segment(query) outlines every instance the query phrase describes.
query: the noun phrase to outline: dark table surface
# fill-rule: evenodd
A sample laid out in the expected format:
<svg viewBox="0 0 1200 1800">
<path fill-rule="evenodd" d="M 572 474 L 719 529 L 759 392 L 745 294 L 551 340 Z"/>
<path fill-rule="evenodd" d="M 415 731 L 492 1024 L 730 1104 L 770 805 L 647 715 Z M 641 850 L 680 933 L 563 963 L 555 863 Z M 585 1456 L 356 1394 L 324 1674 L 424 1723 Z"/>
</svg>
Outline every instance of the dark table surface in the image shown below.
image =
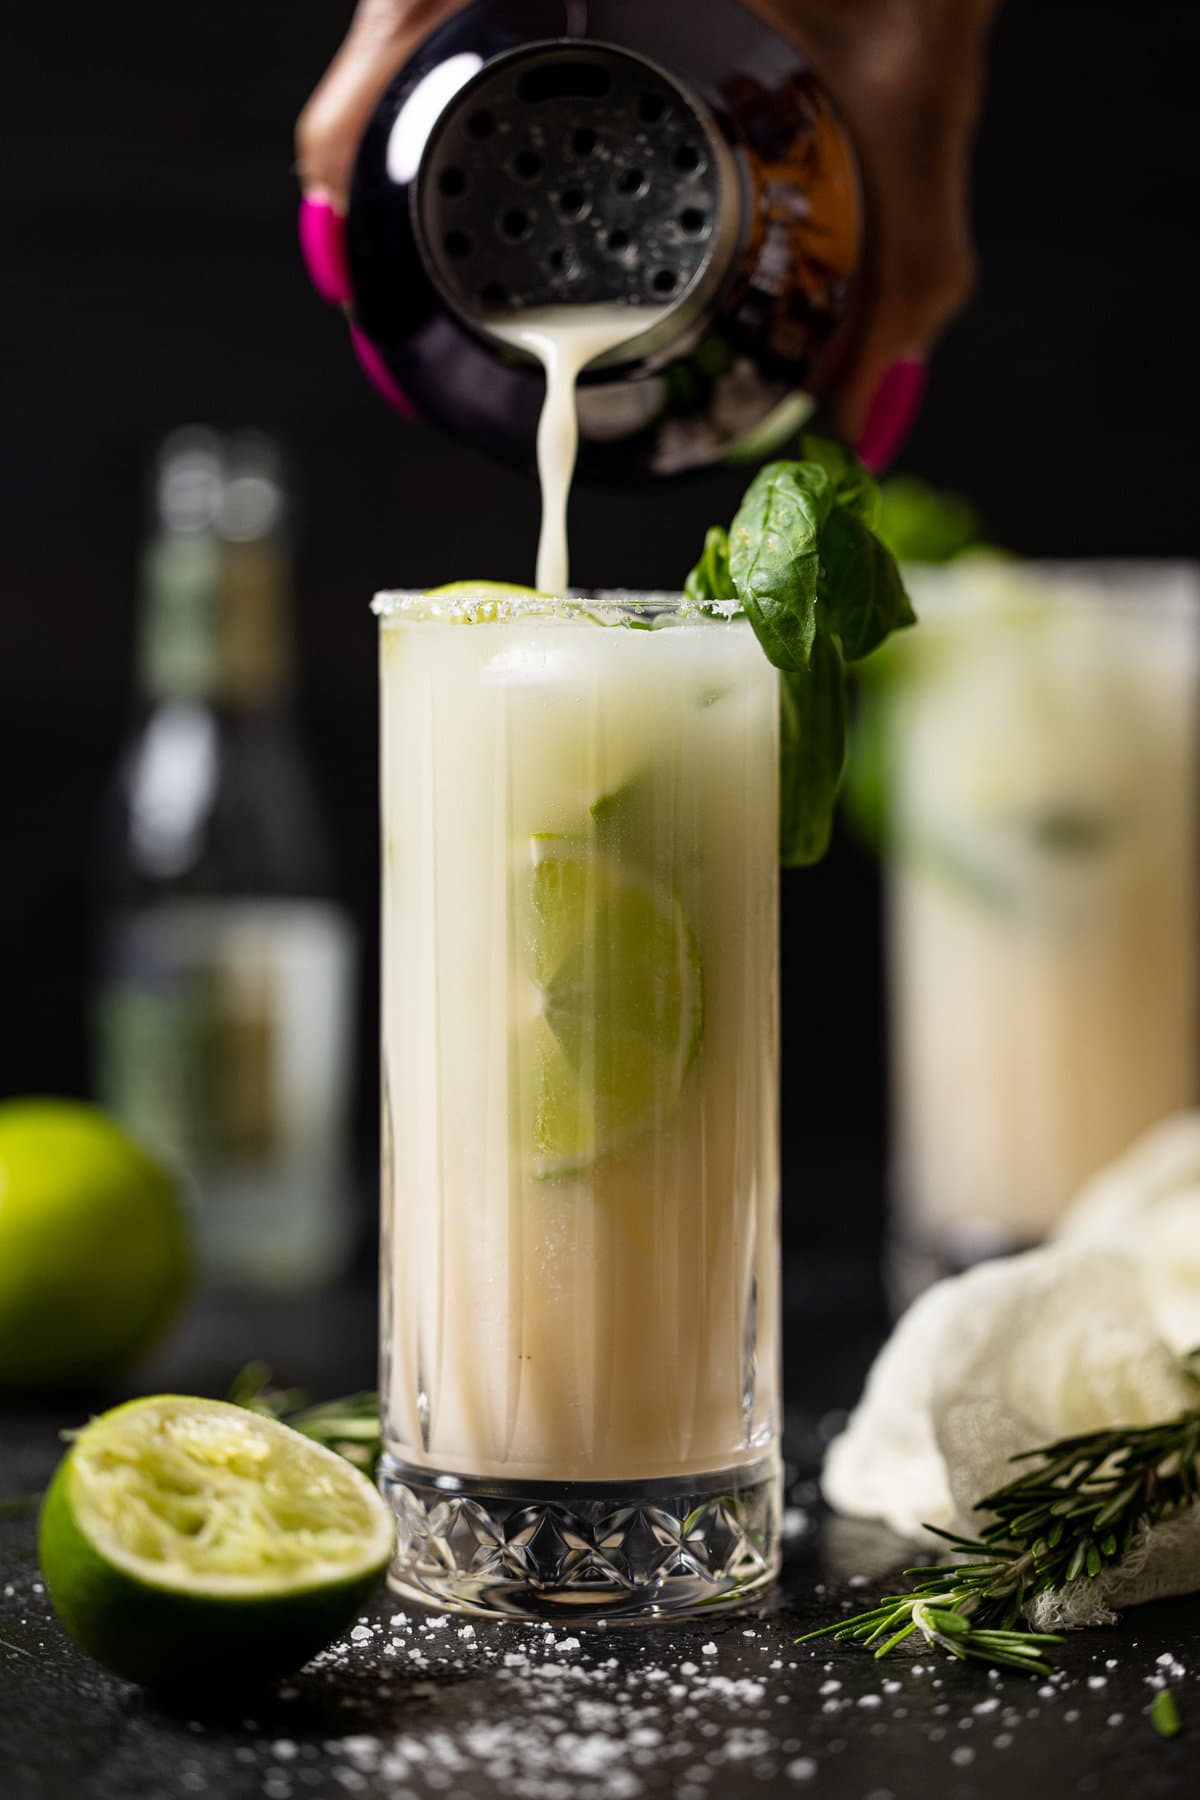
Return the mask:
<svg viewBox="0 0 1200 1800">
<path fill-rule="evenodd" d="M 1200 1601 L 1170 1601 L 1129 1613 L 1117 1628 L 1074 1635 L 1049 1683 L 920 1654 L 876 1662 L 854 1647 L 794 1644 L 799 1633 L 864 1604 L 906 1559 L 903 1545 L 883 1531 L 822 1516 L 814 1480 L 822 1442 L 855 1395 L 885 1319 L 869 1264 L 843 1259 L 793 1267 L 788 1280 L 789 1484 L 784 1577 L 772 1599 L 746 1612 L 645 1628 L 497 1626 L 427 1613 L 381 1592 L 348 1637 L 274 1694 L 220 1716 L 170 1710 L 98 1668 L 71 1645 L 52 1614 L 35 1561 L 35 1495 L 59 1455 L 58 1428 L 87 1413 L 86 1402 L 0 1414 L 0 1502 L 0 1582 L 0 1798 L 69 1795 L 75 1800 L 145 1800 L 188 1795 L 289 1800 L 384 1796 L 389 1800 L 635 1800 L 643 1794 L 707 1800 L 807 1791 L 854 1800 L 1012 1800 L 1012 1796 L 1178 1797 L 1200 1792 Z M 159 1361 L 141 1372 L 136 1388 L 222 1393 L 243 1360 L 266 1355 L 280 1378 L 324 1396 L 371 1383 L 375 1325 L 369 1286 L 303 1302 L 210 1301 L 195 1306 Z M 1176 1691 L 1185 1729 L 1171 1742 L 1153 1732 L 1147 1710 L 1163 1680 Z"/>
</svg>

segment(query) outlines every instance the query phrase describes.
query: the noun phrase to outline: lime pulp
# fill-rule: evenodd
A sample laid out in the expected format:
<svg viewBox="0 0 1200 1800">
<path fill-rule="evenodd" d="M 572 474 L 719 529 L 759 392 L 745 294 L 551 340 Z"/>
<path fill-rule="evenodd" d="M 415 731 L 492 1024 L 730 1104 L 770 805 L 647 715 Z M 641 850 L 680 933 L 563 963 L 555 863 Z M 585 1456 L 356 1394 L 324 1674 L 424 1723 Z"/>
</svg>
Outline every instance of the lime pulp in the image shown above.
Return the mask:
<svg viewBox="0 0 1200 1800">
<path fill-rule="evenodd" d="M 371 1483 L 345 1460 L 280 1423 L 223 1402 L 169 1395 L 136 1400 L 102 1415 L 80 1431 L 53 1478 L 43 1506 L 38 1545 L 49 1594 L 68 1632 L 97 1660 L 133 1681 L 176 1691 L 268 1682 L 301 1666 L 347 1627 L 387 1566 L 393 1546 L 392 1515 Z"/>
</svg>

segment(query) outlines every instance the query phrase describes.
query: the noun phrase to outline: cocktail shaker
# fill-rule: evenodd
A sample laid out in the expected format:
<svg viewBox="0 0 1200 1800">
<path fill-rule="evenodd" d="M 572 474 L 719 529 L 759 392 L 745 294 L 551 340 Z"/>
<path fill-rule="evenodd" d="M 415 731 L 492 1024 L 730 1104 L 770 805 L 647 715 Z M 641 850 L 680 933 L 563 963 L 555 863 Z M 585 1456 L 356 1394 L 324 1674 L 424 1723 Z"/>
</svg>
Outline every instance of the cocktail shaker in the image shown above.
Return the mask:
<svg viewBox="0 0 1200 1800">
<path fill-rule="evenodd" d="M 457 438 L 521 466 L 531 463 L 544 380 L 534 361 L 494 333 L 494 323 L 524 309 L 623 302 L 646 309 L 653 326 L 588 367 L 578 387 L 582 477 L 632 478 L 771 454 L 835 389 L 861 314 L 864 208 L 854 148 L 820 79 L 800 53 L 736 0 L 510 0 L 476 0 L 429 36 L 390 84 L 363 134 L 349 200 L 347 243 L 354 342 L 367 373 L 394 403 L 448 429 Z"/>
</svg>

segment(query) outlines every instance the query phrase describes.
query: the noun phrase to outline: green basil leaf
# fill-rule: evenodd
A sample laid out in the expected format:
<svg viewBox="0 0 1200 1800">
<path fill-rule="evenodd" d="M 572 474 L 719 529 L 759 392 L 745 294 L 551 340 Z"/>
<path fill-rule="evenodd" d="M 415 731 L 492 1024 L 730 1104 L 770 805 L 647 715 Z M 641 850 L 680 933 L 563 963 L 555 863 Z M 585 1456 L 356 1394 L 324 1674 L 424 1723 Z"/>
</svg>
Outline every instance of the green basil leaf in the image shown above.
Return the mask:
<svg viewBox="0 0 1200 1800">
<path fill-rule="evenodd" d="M 871 531 L 878 509 L 878 487 L 849 451 L 821 439 L 804 438 L 805 461 L 768 463 L 750 484 L 728 534 L 715 527 L 706 537 L 704 553 L 688 579 L 687 592 L 695 599 L 737 598 L 770 662 L 781 671 L 781 746 L 780 854 L 785 866 L 817 862 L 829 844 L 834 809 L 846 762 L 847 712 L 844 665 L 873 653 L 891 631 L 914 621 L 895 560 Z"/>
<path fill-rule="evenodd" d="M 808 669 L 781 671 L 780 861 L 787 868 L 819 862 L 828 848 L 838 790 L 842 779 L 846 752 L 846 695 L 842 657 L 835 642 L 823 633 L 816 636 Z"/>
<path fill-rule="evenodd" d="M 835 500 L 871 529 L 875 529 L 880 512 L 880 492 L 878 484 L 854 454 L 836 442 L 809 435 L 801 437 L 800 450 L 804 460 L 824 468 L 833 485 Z"/>
<path fill-rule="evenodd" d="M 729 536 L 729 571 L 738 597 L 769 660 L 780 669 L 807 669 L 816 637 L 821 534 L 834 503 L 833 483 L 826 470 L 815 464 L 778 462 L 765 465 L 750 485 L 734 519 Z"/>
<path fill-rule="evenodd" d="M 822 578 L 821 583 L 822 625 L 838 638 L 846 661 L 858 661 L 880 646 L 892 631 L 916 622 L 895 558 L 862 520 L 840 504 L 832 509 L 821 537 Z"/>
<path fill-rule="evenodd" d="M 684 594 L 693 600 L 702 601 L 735 599 L 737 594 L 730 575 L 729 554 L 729 533 L 722 527 L 712 527 L 707 531 L 702 556 L 688 576 L 684 586 Z"/>
</svg>

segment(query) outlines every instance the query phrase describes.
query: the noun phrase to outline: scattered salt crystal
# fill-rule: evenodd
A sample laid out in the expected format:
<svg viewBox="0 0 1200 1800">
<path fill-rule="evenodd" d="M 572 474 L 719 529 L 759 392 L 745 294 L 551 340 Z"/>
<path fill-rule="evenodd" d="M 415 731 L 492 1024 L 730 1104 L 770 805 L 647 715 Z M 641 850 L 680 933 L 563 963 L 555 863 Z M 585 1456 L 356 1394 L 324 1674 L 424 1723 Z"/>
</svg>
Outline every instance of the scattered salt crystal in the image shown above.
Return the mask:
<svg viewBox="0 0 1200 1800">
<path fill-rule="evenodd" d="M 988 1714 L 999 1709 L 1000 1701 L 998 1697 L 990 1696 L 976 1703 L 973 1709 L 974 1713 L 978 1715 Z"/>
<path fill-rule="evenodd" d="M 857 1703 L 859 1707 L 868 1709 L 878 1707 L 883 1703 L 880 1695 L 872 1693 L 867 1693 L 859 1696 Z"/>
<path fill-rule="evenodd" d="M 963 1767 L 969 1766 L 974 1760 L 975 1752 L 971 1746 L 961 1745 L 952 1750 L 950 1759 L 956 1766 Z"/>
<path fill-rule="evenodd" d="M 689 1676 L 694 1675 L 698 1673 L 698 1666 L 692 1662 L 688 1661 L 680 1664 L 680 1673 Z"/>
<path fill-rule="evenodd" d="M 1124 1720 L 1124 1715 L 1119 1712 L 1114 1712 L 1108 1716 L 1106 1723 L 1109 1727 L 1116 1728 L 1123 1724 Z"/>
<path fill-rule="evenodd" d="M 370 1628 L 362 1624 L 355 1625 L 350 1633 L 350 1637 L 353 1642 L 362 1642 L 369 1641 L 372 1635 Z"/>
<path fill-rule="evenodd" d="M 280 1761 L 292 1760 L 298 1754 L 298 1745 L 292 1740 L 284 1738 L 275 1741 L 271 1747 L 272 1754 Z"/>
<path fill-rule="evenodd" d="M 831 1679 L 824 1682 L 819 1689 L 820 1695 L 827 1695 L 839 1691 L 842 1685 L 841 1681 L 837 1679 Z"/>
<path fill-rule="evenodd" d="M 1013 1738 L 1011 1732 L 1002 1732 L 997 1735 L 993 1741 L 993 1744 L 996 1749 L 1006 1749 L 1012 1744 Z"/>
<path fill-rule="evenodd" d="M 1094 1690 L 1103 1689 L 1107 1684 L 1106 1677 L 1102 1675 L 1093 1675 L 1088 1678 L 1088 1687 Z"/>
<path fill-rule="evenodd" d="M 710 1641 L 701 1646 L 701 1654 L 707 1656 L 712 1656 L 717 1654 L 717 1647 L 715 1642 Z"/>
<path fill-rule="evenodd" d="M 809 1781 L 816 1775 L 818 1766 L 816 1760 L 810 1757 L 799 1757 L 785 1766 L 783 1772 L 786 1777 L 795 1781 Z"/>
</svg>

